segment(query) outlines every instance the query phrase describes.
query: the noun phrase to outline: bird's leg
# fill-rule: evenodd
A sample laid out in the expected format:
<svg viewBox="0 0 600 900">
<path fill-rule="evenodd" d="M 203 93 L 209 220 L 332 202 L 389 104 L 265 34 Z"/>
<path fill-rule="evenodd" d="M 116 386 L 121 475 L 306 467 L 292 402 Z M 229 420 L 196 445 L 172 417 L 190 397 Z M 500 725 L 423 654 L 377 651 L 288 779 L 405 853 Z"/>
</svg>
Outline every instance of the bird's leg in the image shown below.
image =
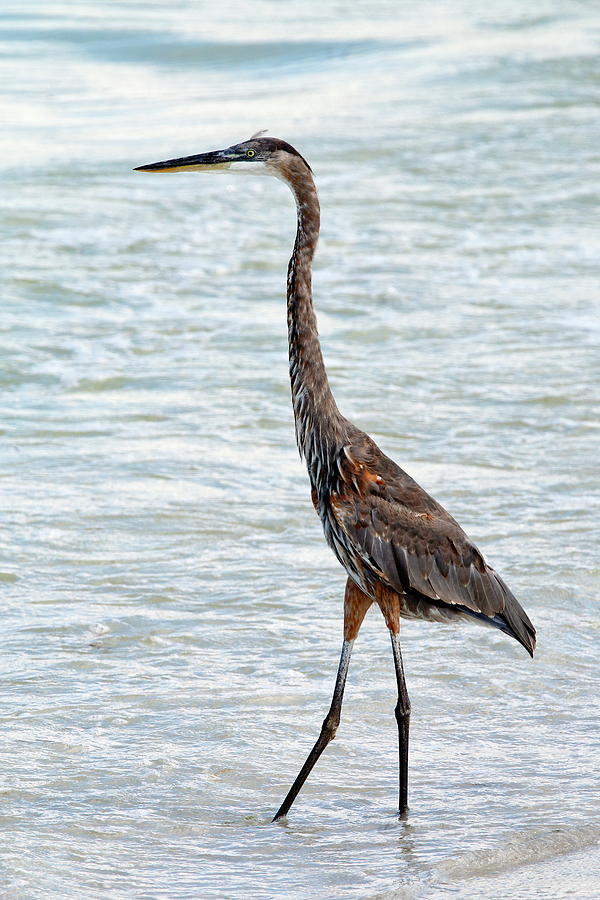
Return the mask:
<svg viewBox="0 0 600 900">
<path fill-rule="evenodd" d="M 353 641 L 344 640 L 332 701 L 329 711 L 323 722 L 320 734 L 307 759 L 283 802 L 272 820 L 275 821 L 286 815 L 317 761 L 327 745 L 334 738 L 339 724 L 344 688 L 352 649 Z"/>
<path fill-rule="evenodd" d="M 365 614 L 372 601 L 365 595 L 348 579 L 346 590 L 344 612 L 344 640 L 331 705 L 322 725 L 320 734 L 316 742 L 281 806 L 273 818 L 273 822 L 286 815 L 324 749 L 335 736 L 339 724 L 344 690 L 353 644 Z"/>
<path fill-rule="evenodd" d="M 409 728 L 411 707 L 405 680 L 399 637 L 399 633 L 390 630 L 398 690 L 398 698 L 395 713 L 398 727 L 399 743 L 399 815 L 404 818 L 408 812 L 408 768 Z"/>
<path fill-rule="evenodd" d="M 378 585 L 376 593 L 376 599 L 384 617 L 391 637 L 398 692 L 398 698 L 395 710 L 395 716 L 397 721 L 399 738 L 399 813 L 401 817 L 406 817 L 408 810 L 408 759 L 409 741 L 410 703 L 404 674 L 399 635 L 400 627 L 400 613 L 401 599 L 396 592 L 382 585 Z"/>
</svg>

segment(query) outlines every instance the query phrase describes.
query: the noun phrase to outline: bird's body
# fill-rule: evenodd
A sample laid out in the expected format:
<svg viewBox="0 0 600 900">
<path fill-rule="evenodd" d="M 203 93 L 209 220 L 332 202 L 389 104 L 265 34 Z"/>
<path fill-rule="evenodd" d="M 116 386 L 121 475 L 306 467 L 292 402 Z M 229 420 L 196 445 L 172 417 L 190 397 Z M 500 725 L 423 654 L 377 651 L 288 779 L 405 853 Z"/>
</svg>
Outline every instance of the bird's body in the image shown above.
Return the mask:
<svg viewBox="0 0 600 900">
<path fill-rule="evenodd" d="M 331 489 L 323 490 L 318 509 L 328 542 L 353 581 L 368 596 L 375 598 L 377 585 L 381 584 L 399 595 L 401 617 L 448 623 L 460 619 L 474 619 L 498 628 L 514 637 L 531 652 L 533 633 L 531 624 L 509 589 L 495 571 L 487 565 L 481 554 L 455 520 L 405 472 L 380 450 L 366 434 L 353 428 L 352 440 L 341 447 L 336 464 L 338 472 Z"/>
<path fill-rule="evenodd" d="M 285 815 L 324 748 L 336 733 L 351 650 L 366 611 L 374 602 L 380 607 L 391 635 L 398 687 L 397 717 L 400 749 L 400 814 L 408 810 L 408 739 L 410 708 L 404 677 L 399 639 L 400 616 L 438 622 L 471 619 L 500 629 L 521 643 L 533 655 L 536 630 L 512 593 L 451 515 L 392 460 L 383 453 L 374 441 L 341 414 L 332 395 L 322 357 L 312 300 L 312 262 L 319 234 L 320 216 L 317 193 L 311 169 L 301 155 L 286 142 L 258 136 L 226 150 L 144 166 L 141 171 L 181 171 L 191 169 L 239 169 L 276 175 L 289 185 L 295 197 L 298 216 L 297 234 L 288 270 L 287 301 L 291 389 L 298 447 L 307 464 L 313 501 L 329 545 L 348 574 L 344 608 L 344 642 L 332 704 L 316 744 L 274 819 Z"/>
</svg>

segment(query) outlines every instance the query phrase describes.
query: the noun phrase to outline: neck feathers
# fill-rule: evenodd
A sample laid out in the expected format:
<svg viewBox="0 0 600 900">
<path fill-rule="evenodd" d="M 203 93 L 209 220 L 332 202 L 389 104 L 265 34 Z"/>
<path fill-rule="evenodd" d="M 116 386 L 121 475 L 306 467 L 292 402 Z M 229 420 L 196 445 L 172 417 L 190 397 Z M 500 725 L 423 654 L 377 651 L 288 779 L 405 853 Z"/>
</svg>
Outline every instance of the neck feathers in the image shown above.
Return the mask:
<svg viewBox="0 0 600 900">
<path fill-rule="evenodd" d="M 296 238 L 288 269 L 287 294 L 288 333 L 292 402 L 295 416 L 297 441 L 300 453 L 305 457 L 313 486 L 319 483 L 322 466 L 326 465 L 338 441 L 341 421 L 341 417 L 330 389 L 321 350 L 312 299 L 312 261 L 318 240 L 320 225 L 320 211 L 316 187 L 310 170 L 301 157 L 291 157 L 286 154 L 285 163 L 279 165 L 279 173 L 292 189 L 296 200 L 298 219 Z"/>
</svg>

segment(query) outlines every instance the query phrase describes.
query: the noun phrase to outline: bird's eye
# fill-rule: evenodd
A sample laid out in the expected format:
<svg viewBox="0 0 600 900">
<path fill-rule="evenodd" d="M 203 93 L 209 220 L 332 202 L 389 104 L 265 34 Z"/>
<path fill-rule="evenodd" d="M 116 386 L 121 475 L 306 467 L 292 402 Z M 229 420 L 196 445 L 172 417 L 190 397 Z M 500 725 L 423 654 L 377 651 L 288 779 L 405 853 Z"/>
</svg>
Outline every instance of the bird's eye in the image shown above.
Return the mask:
<svg viewBox="0 0 600 900">
<path fill-rule="evenodd" d="M 246 154 L 247 157 L 251 158 L 255 156 L 256 155 L 256 151 L 253 149 L 247 149 Z"/>
</svg>

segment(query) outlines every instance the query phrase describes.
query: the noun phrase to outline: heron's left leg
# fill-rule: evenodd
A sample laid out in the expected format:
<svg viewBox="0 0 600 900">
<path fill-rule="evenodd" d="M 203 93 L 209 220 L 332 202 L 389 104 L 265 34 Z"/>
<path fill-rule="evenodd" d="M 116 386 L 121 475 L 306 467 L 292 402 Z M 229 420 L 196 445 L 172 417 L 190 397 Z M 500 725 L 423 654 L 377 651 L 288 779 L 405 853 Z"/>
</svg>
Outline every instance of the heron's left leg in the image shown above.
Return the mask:
<svg viewBox="0 0 600 900">
<path fill-rule="evenodd" d="M 331 706 L 323 722 L 320 734 L 301 770 L 272 821 L 276 821 L 286 815 L 324 749 L 335 736 L 340 720 L 343 696 L 353 643 L 372 600 L 364 594 L 348 579 L 345 596 L 344 611 L 344 639 Z"/>
</svg>

